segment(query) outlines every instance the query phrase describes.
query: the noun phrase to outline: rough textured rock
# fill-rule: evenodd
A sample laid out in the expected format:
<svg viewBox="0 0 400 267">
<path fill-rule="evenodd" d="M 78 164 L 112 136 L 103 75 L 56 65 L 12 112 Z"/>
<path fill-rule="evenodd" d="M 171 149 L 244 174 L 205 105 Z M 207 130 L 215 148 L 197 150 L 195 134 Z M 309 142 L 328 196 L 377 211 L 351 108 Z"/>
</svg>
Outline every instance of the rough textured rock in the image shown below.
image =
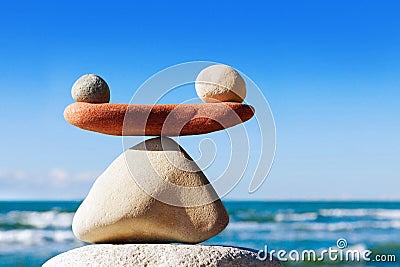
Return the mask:
<svg viewBox="0 0 400 267">
<path fill-rule="evenodd" d="M 229 217 L 221 201 L 205 176 L 194 162 L 175 141 L 166 137 L 160 137 L 147 140 L 129 149 L 119 156 L 95 182 L 88 195 L 76 212 L 73 220 L 72 229 L 77 238 L 83 241 L 95 243 L 146 243 L 150 242 L 163 243 L 170 242 L 197 243 L 209 239 L 224 229 L 229 221 Z"/>
<path fill-rule="evenodd" d="M 112 266 L 119 267 L 160 266 L 165 267 L 169 266 L 174 267 L 204 267 L 208 266 L 231 267 L 255 267 L 259 266 L 274 267 L 282 266 L 277 259 L 261 261 L 257 259 L 257 253 L 252 250 L 242 248 L 218 246 L 188 245 L 158 244 L 131 244 L 127 245 L 90 245 L 68 251 L 57 256 L 46 262 L 42 267 L 53 267 L 72 266 L 76 267 L 87 266 Z"/>
<path fill-rule="evenodd" d="M 196 91 L 199 97 L 205 102 L 243 102 L 246 96 L 246 85 L 243 79 L 237 71 L 229 66 L 221 64 L 217 64 L 206 68 L 202 70 L 199 74 L 196 79 L 195 84 Z"/>
<path fill-rule="evenodd" d="M 96 75 L 92 74 L 87 74 L 80 77 L 74 84 L 71 91 L 72 96 L 74 100 L 78 102 L 97 103 L 108 103 L 110 99 L 110 91 L 108 86 L 106 82 L 100 77 Z"/>
<path fill-rule="evenodd" d="M 203 134 L 228 128 L 248 120 L 254 115 L 254 108 L 248 105 L 236 103 L 188 104 L 132 105 L 124 104 L 93 104 L 77 102 L 70 105 L 65 109 L 64 114 L 65 119 L 71 124 L 83 129 L 110 135 L 141 136 L 145 135 L 150 136 L 168 136 L 191 135 Z"/>
</svg>

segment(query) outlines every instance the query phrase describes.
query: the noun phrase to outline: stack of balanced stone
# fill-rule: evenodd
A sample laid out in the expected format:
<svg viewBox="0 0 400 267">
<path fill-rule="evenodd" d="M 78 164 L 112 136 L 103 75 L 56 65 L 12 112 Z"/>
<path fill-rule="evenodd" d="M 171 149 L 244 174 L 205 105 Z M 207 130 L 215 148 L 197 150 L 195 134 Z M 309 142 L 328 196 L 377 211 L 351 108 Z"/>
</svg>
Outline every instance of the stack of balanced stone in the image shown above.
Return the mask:
<svg viewBox="0 0 400 267">
<path fill-rule="evenodd" d="M 211 238 L 219 233 L 228 225 L 229 217 L 223 204 L 209 182 L 204 173 L 183 149 L 169 136 L 196 135 L 221 130 L 249 120 L 254 114 L 254 109 L 250 106 L 242 103 L 246 95 L 246 87 L 243 79 L 237 71 L 226 65 L 213 65 L 200 72 L 195 83 L 197 95 L 206 103 L 200 104 L 159 104 L 155 105 L 111 104 L 109 87 L 103 79 L 93 74 L 84 75 L 75 82 L 72 89 L 72 95 L 76 102 L 66 108 L 64 114 L 66 120 L 73 125 L 83 129 L 111 135 L 124 136 L 158 136 L 142 142 L 125 151 L 97 178 L 88 194 L 76 212 L 72 225 L 73 234 L 82 241 L 97 244 L 86 246 L 65 252 L 47 261 L 43 266 L 240 266 L 281 266 L 277 261 L 261 261 L 257 259 L 257 252 L 248 249 L 218 246 L 194 245 Z M 187 188 L 195 188 L 195 190 L 184 190 Z"/>
</svg>

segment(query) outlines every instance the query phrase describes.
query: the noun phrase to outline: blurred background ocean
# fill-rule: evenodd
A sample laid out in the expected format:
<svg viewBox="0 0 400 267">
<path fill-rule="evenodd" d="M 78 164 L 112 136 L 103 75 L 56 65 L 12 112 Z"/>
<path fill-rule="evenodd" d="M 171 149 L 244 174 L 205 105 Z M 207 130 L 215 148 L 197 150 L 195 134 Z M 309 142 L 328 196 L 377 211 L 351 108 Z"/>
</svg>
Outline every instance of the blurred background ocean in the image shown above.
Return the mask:
<svg viewBox="0 0 400 267">
<path fill-rule="evenodd" d="M 336 242 L 340 237 L 347 240 L 349 249 L 363 250 L 368 249 L 373 252 L 371 259 L 378 254 L 392 254 L 396 255 L 397 263 L 379 263 L 379 266 L 398 266 L 400 259 L 400 202 L 311 202 L 281 201 L 277 202 L 269 201 L 224 201 L 230 215 L 230 222 L 227 228 L 217 236 L 205 242 L 207 244 L 247 247 L 257 250 L 264 250 L 267 245 L 268 251 L 284 249 L 288 252 L 292 250 L 320 250 L 332 247 L 336 248 Z M 68 250 L 85 245 L 75 238 L 71 230 L 71 224 L 74 213 L 80 203 L 79 201 L 2 201 L 0 205 L 0 266 L 39 266 L 51 257 Z M 375 262 L 341 262 L 336 262 L 335 266 L 377 266 Z M 307 263 L 307 265 L 332 266 L 331 262 L 324 261 L 315 263 Z M 284 263 L 285 266 L 291 265 L 304 266 L 304 262 L 293 264 Z"/>
<path fill-rule="evenodd" d="M 79 130 L 63 120 L 63 109 L 72 102 L 70 88 L 76 79 L 86 73 L 95 73 L 107 80 L 112 92 L 112 103 L 128 103 L 137 89 L 152 75 L 172 65 L 195 60 L 208 60 L 228 64 L 246 74 L 259 86 L 269 103 L 276 123 L 277 149 L 276 160 L 266 183 L 255 194 L 247 194 L 251 175 L 246 176 L 226 197 L 245 201 L 224 201 L 232 220 L 225 231 L 205 243 L 249 247 L 259 251 L 267 245 L 269 249 L 325 249 L 335 247 L 338 238 L 345 238 L 350 248 L 369 249 L 376 254 L 397 254 L 397 262 L 385 266 L 398 266 L 400 261 L 400 202 L 384 202 L 390 200 L 399 201 L 400 110 L 399 106 L 400 90 L 400 1 L 343 0 L 327 1 L 310 0 L 262 1 L 187 1 L 183 2 L 161 1 L 19 1 L 0 1 L 0 126 L 0 200 L 10 200 L 0 202 L 0 266 L 39 266 L 52 256 L 84 244 L 75 239 L 70 227 L 73 215 L 80 203 L 76 201 L 50 202 L 31 202 L 13 201 L 24 199 L 83 199 L 95 178 L 122 152 L 121 139 Z M 180 142 L 190 155 L 196 156 L 198 146 L 195 137 L 186 137 Z M 183 93 L 176 93 L 169 103 L 179 103 L 197 97 L 194 88 Z M 224 153 L 226 137 L 222 132 L 208 137 L 224 148 L 217 153 L 227 159 L 230 153 Z M 379 200 L 379 202 L 298 202 L 293 199 L 314 200 Z M 211 181 L 219 175 L 208 168 L 205 173 Z M 383 266 L 373 262 L 355 264 L 359 266 Z M 251 136 L 253 119 L 245 124 Z M 251 139 L 251 144 L 258 148 L 260 144 Z M 271 202 L 276 199 L 293 201 Z M 251 202 L 262 199 L 267 202 Z"/>
</svg>

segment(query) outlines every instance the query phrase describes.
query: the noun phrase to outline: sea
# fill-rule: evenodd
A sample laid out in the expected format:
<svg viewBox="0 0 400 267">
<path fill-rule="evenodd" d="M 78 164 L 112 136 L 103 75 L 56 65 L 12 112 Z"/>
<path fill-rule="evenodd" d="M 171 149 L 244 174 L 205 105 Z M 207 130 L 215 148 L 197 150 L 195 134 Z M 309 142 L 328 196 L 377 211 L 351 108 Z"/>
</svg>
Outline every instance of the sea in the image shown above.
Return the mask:
<svg viewBox="0 0 400 267">
<path fill-rule="evenodd" d="M 230 222 L 226 229 L 218 235 L 202 244 L 208 244 L 251 248 L 258 253 L 261 259 L 267 252 L 279 258 L 284 266 L 400 266 L 400 202 L 364 202 L 274 201 L 223 201 L 230 216 Z M 0 205 L 0 267 L 9 266 L 40 266 L 51 257 L 71 249 L 87 245 L 74 237 L 71 228 L 71 223 L 76 209 L 80 206 L 80 201 L 2 201 Z M 314 251 L 317 258 L 307 258 L 307 255 L 314 255 L 303 251 Z"/>
</svg>

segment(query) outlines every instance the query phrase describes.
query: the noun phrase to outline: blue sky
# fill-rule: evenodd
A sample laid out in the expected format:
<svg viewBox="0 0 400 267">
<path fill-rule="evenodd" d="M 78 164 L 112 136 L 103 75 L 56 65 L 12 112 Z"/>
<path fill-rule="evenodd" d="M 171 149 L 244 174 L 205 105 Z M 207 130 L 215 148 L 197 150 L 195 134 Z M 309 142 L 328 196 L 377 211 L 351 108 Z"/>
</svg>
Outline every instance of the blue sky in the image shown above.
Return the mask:
<svg viewBox="0 0 400 267">
<path fill-rule="evenodd" d="M 262 90 L 270 105 L 275 119 L 277 135 L 276 159 L 268 179 L 256 193 L 249 195 L 247 189 L 251 177 L 246 177 L 226 199 L 399 199 L 400 174 L 400 110 L 399 106 L 400 88 L 400 5 L 398 1 L 265 1 L 261 3 L 222 1 L 176 2 L 84 1 L 3 1 L 0 5 L 0 87 L 1 91 L 0 118 L 0 199 L 82 199 L 96 178 L 122 151 L 121 139 L 80 130 L 68 124 L 63 117 L 64 107 L 71 103 L 70 88 L 77 78 L 86 73 L 95 73 L 106 79 L 111 89 L 111 102 L 128 103 L 136 89 L 153 74 L 169 66 L 188 61 L 205 60 L 228 64 L 248 75 Z"/>
</svg>

